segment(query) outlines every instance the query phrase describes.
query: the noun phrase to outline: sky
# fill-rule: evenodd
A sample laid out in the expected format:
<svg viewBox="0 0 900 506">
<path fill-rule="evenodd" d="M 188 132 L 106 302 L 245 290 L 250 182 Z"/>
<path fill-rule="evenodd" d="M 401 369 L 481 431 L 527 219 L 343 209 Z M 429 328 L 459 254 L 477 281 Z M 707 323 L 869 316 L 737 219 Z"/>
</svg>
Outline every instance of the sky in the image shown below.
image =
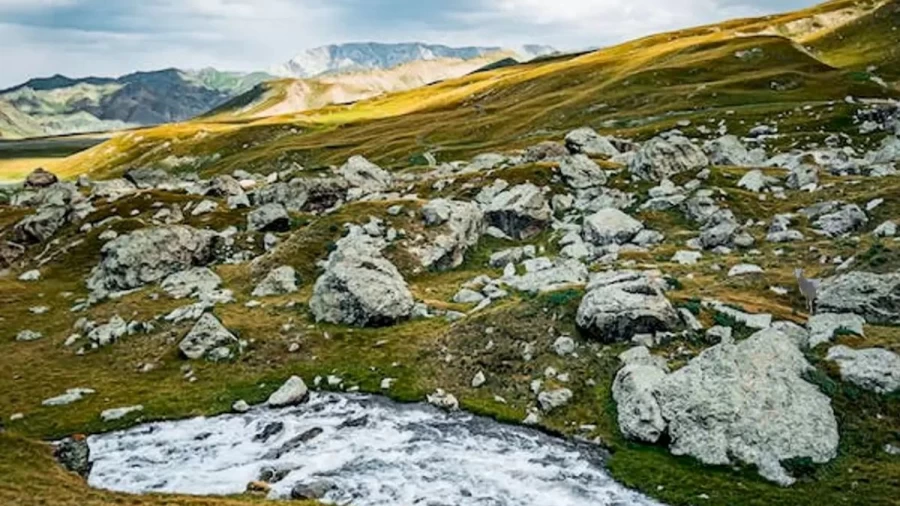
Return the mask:
<svg viewBox="0 0 900 506">
<path fill-rule="evenodd" d="M 564 50 L 603 46 L 650 34 L 738 17 L 785 11 L 814 4 L 816 0 L 363 0 L 0 0 L 0 87 L 12 86 L 31 78 L 61 73 L 72 77 L 94 76 L 116 76 L 139 70 L 216 67 L 221 70 L 266 70 L 306 49 L 326 44 L 363 41 L 398 42 L 419 41 L 457 46 L 476 45 L 513 47 L 525 44 L 546 44 Z"/>
</svg>

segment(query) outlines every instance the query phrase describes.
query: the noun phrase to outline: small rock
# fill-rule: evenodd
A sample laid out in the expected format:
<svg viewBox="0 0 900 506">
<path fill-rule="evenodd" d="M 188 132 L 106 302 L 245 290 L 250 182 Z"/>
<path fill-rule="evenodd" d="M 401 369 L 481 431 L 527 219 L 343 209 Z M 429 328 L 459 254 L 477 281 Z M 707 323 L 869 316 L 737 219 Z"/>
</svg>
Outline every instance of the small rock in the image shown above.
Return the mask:
<svg viewBox="0 0 900 506">
<path fill-rule="evenodd" d="M 117 408 L 105 410 L 101 413 L 101 419 L 105 422 L 115 421 L 123 418 L 132 413 L 143 411 L 144 407 L 140 404 L 135 406 Z"/>
<path fill-rule="evenodd" d="M 301 404 L 307 401 L 309 396 L 308 388 L 301 378 L 297 376 L 291 376 L 278 390 L 271 394 L 267 401 L 267 405 L 274 408 L 296 405 Z"/>
<path fill-rule="evenodd" d="M 479 371 L 473 378 L 470 385 L 474 388 L 478 388 L 484 385 L 486 381 L 486 378 L 483 372 Z"/>
<path fill-rule="evenodd" d="M 232 405 L 232 411 L 236 413 L 245 413 L 251 410 L 249 405 L 246 401 L 242 400 L 237 400 Z"/>
</svg>

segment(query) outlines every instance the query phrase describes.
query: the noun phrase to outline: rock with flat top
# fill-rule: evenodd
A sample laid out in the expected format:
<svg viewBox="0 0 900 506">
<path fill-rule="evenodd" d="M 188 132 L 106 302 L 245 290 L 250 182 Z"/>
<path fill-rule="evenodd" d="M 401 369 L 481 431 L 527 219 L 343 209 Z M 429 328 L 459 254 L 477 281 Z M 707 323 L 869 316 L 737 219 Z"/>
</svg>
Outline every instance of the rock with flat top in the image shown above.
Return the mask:
<svg viewBox="0 0 900 506">
<path fill-rule="evenodd" d="M 878 348 L 860 349 L 852 349 L 843 345 L 830 348 L 826 359 L 837 363 L 843 380 L 852 383 L 860 388 L 882 394 L 888 394 L 900 390 L 900 356 L 888 350 Z"/>
<path fill-rule="evenodd" d="M 865 319 L 861 316 L 850 313 L 839 314 L 835 313 L 819 313 L 809 317 L 807 325 L 809 330 L 808 347 L 812 349 L 821 344 L 830 342 L 838 332 L 849 332 L 855 335 L 864 336 L 864 331 Z"/>
<path fill-rule="evenodd" d="M 844 274 L 823 280 L 817 291 L 816 306 L 818 313 L 852 313 L 862 316 L 868 324 L 885 325 L 900 325 L 900 272 L 880 274 L 858 271 Z"/>
</svg>

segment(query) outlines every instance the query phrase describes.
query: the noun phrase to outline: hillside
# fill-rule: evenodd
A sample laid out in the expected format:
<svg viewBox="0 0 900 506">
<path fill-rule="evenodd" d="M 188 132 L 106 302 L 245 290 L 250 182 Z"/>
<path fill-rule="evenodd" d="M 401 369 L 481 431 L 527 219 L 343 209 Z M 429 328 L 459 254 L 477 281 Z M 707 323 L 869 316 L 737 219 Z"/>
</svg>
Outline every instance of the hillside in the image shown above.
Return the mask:
<svg viewBox="0 0 900 506">
<path fill-rule="evenodd" d="M 499 51 L 468 59 L 443 58 L 414 61 L 389 68 L 353 72 L 349 71 L 307 79 L 285 79 L 266 82 L 218 107 L 203 117 L 203 121 L 257 118 L 295 113 L 321 108 L 332 105 L 347 104 L 389 93 L 400 92 L 459 77 L 483 68 L 499 60 L 512 57 L 509 51 Z"/>
<path fill-rule="evenodd" d="M 803 10 L 663 33 L 579 54 L 554 54 L 518 64 L 492 53 L 490 64 L 471 60 L 454 64 L 461 74 L 420 87 L 446 69 L 448 60 L 417 61 L 392 69 L 269 81 L 199 118 L 99 137 L 0 142 L 0 391 L 0 505 L 244 506 L 282 499 L 287 504 L 565 506 L 897 506 L 900 482 L 900 92 L 893 84 L 896 1 L 836 0 Z M 37 87 L 111 86 L 51 80 Z"/>
<path fill-rule="evenodd" d="M 48 78 L 38 78 L 0 92 L 0 100 L 19 111 L 14 122 L 11 113 L 6 125 L 0 125 L 0 134 L 7 138 L 60 135 L 82 132 L 104 131 L 187 120 L 205 112 L 234 96 L 242 93 L 271 76 L 262 73 L 248 74 L 222 72 L 212 69 L 197 71 L 168 70 L 132 73 L 115 79 L 94 77 L 74 79 L 59 75 Z"/>
</svg>

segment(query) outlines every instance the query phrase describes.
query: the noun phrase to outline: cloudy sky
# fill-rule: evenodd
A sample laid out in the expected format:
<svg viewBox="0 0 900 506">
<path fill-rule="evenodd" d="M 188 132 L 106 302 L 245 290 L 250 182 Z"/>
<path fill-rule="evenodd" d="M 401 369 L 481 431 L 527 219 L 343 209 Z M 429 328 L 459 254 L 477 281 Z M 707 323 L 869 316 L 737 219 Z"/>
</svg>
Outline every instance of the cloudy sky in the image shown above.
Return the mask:
<svg viewBox="0 0 900 506">
<path fill-rule="evenodd" d="M 324 44 L 357 41 L 421 41 L 454 45 L 519 45 L 527 43 L 550 44 L 562 50 L 601 46 L 668 29 L 679 28 L 741 16 L 777 12 L 813 4 L 816 0 L 0 0 L 0 70 L 0 88 L 34 77 L 60 73 L 72 76 L 111 75 L 170 67 L 197 68 L 209 66 L 232 70 L 265 70 L 304 49 Z"/>
</svg>

